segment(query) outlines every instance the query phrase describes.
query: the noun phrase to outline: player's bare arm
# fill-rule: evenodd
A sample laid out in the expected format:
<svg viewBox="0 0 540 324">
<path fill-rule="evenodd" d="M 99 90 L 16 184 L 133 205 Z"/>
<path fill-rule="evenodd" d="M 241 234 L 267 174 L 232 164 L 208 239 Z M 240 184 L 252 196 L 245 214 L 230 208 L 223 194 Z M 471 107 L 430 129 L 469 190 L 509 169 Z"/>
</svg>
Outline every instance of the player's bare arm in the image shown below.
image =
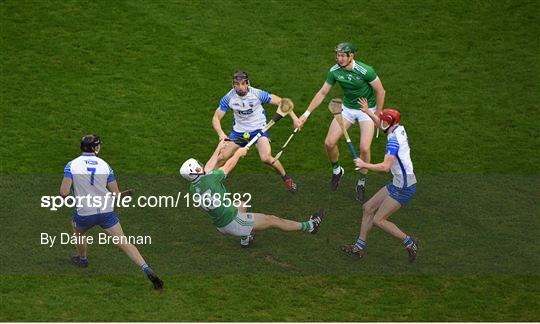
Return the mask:
<svg viewBox="0 0 540 324">
<path fill-rule="evenodd" d="M 305 112 L 304 112 L 302 116 L 300 116 L 299 121 L 298 123 L 295 123 L 295 127 L 298 128 L 302 128 L 305 123 L 309 115 L 322 103 L 326 96 L 332 88 L 333 87 L 329 83 L 325 82 L 318 92 L 314 96 Z"/>
<path fill-rule="evenodd" d="M 383 109 L 384 105 L 385 95 L 385 90 L 379 77 L 378 77 L 370 83 L 371 86 L 376 93 L 376 98 L 377 114 L 381 113 Z"/>
<path fill-rule="evenodd" d="M 115 181 L 109 182 L 107 185 L 107 189 L 112 193 L 114 193 L 119 194 L 120 192 L 118 184 L 116 180 Z"/>
<path fill-rule="evenodd" d="M 60 189 L 60 195 L 65 198 L 66 197 L 70 194 L 72 183 L 72 179 L 67 177 L 64 177 L 61 184 Z"/>
<path fill-rule="evenodd" d="M 225 112 L 218 107 L 216 110 L 212 119 L 212 125 L 218 136 L 220 140 L 227 138 L 226 134 L 222 129 L 221 123 L 221 119 L 225 116 Z"/>
<path fill-rule="evenodd" d="M 247 154 L 248 150 L 246 147 L 237 149 L 233 156 L 221 167 L 219 169 L 223 170 L 227 175 L 230 174 L 237 164 L 239 159 Z"/>
<path fill-rule="evenodd" d="M 366 98 L 360 98 L 358 101 L 361 107 L 361 111 L 365 113 L 372 119 L 376 126 L 376 127 L 380 127 L 380 120 L 378 116 L 378 114 L 373 113 L 369 108 L 369 104 Z"/>
<path fill-rule="evenodd" d="M 274 105 L 278 106 L 281 104 L 281 100 L 282 98 L 273 94 L 272 93 L 270 103 Z M 291 111 L 289 114 L 292 120 L 294 125 L 296 125 L 299 120 L 297 116 L 294 112 L 295 111 Z"/>
<path fill-rule="evenodd" d="M 118 196 L 122 196 L 122 197 L 126 196 L 130 196 L 132 195 L 134 191 L 133 189 L 129 189 L 122 191 L 119 190 L 119 186 L 116 180 L 111 182 L 110 181 L 107 185 L 107 189 L 112 193 L 114 193 Z"/>
<path fill-rule="evenodd" d="M 388 154 L 386 154 L 383 162 L 376 164 L 367 163 L 362 160 L 359 158 L 353 161 L 358 168 L 365 168 L 373 171 L 382 172 L 389 172 L 396 158 L 394 155 Z"/>
<path fill-rule="evenodd" d="M 270 103 L 277 106 L 281 103 L 281 100 L 282 98 L 273 94 L 271 94 L 271 99 Z"/>
<path fill-rule="evenodd" d="M 119 195 L 123 196 L 126 195 L 124 194 L 129 192 L 129 190 L 124 192 L 120 192 L 118 184 L 116 180 L 115 181 L 109 182 L 107 185 L 107 189 L 112 193 L 116 195 L 117 198 L 118 196 Z"/>
<path fill-rule="evenodd" d="M 279 106 L 281 103 L 281 97 L 275 96 L 277 95 L 272 94 L 271 96 L 270 94 L 270 103 L 273 105 Z M 294 125 L 295 125 L 295 128 L 299 120 L 298 121 L 298 117 L 294 112 L 294 110 L 289 113 L 289 115 L 290 115 Z"/>
</svg>

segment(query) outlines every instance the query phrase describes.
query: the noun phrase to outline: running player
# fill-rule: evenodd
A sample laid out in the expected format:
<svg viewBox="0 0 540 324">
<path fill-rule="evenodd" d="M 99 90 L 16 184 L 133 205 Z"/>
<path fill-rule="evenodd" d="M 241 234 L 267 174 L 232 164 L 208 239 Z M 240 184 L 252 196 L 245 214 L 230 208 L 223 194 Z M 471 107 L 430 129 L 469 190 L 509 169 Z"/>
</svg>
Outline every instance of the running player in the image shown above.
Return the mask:
<svg viewBox="0 0 540 324">
<path fill-rule="evenodd" d="M 363 112 L 369 116 L 380 129 L 387 133 L 388 141 L 386 148 L 386 154 L 383 162 L 376 164 L 368 163 L 359 158 L 354 161 L 357 167 L 380 172 L 392 172 L 394 180 L 382 188 L 369 200 L 363 206 L 363 213 L 360 234 L 355 244 L 341 246 L 342 251 L 356 255 L 361 258 L 365 256 L 366 241 L 367 235 L 374 224 L 403 242 L 408 253 L 410 262 L 414 262 L 417 256 L 418 248 L 418 241 L 414 238 L 409 236 L 402 231 L 393 223 L 388 221 L 389 217 L 412 199 L 416 189 L 416 180 L 410 155 L 410 149 L 405 129 L 400 123 L 400 113 L 392 109 L 384 109 L 378 117 L 369 108 L 369 101 L 362 97 L 359 101 Z"/>
<path fill-rule="evenodd" d="M 321 88 L 315 95 L 304 113 L 295 124 L 296 128 L 302 128 L 308 117 L 322 102 L 333 86 L 337 82 L 343 90 L 343 113 L 344 125 L 346 129 L 358 122 L 360 129 L 360 156 L 362 160 L 370 162 L 370 148 L 373 137 L 375 126 L 369 117 L 361 111 L 357 102 L 359 98 L 363 97 L 367 98 L 371 110 L 380 113 L 384 104 L 385 92 L 381 81 L 372 67 L 355 59 L 357 49 L 352 43 L 340 43 L 335 47 L 336 63 L 327 73 L 326 81 Z M 344 173 L 344 169 L 339 165 L 339 152 L 337 144 L 343 133 L 335 118 L 330 125 L 325 141 L 325 148 L 332 167 L 332 176 L 330 184 L 331 190 L 337 190 L 340 180 Z M 355 189 L 355 196 L 358 201 L 364 203 L 367 169 L 361 169 L 359 175 Z"/>
<path fill-rule="evenodd" d="M 191 183 L 190 188 L 191 195 L 198 195 L 204 201 L 208 201 L 208 207 L 202 207 L 209 215 L 213 223 L 221 233 L 241 237 L 241 246 L 246 247 L 252 245 L 254 232 L 271 228 L 275 228 L 285 231 L 302 231 L 314 234 L 318 231 L 320 225 L 324 217 L 324 213 L 320 208 L 311 216 L 308 221 L 302 222 L 298 222 L 284 219 L 268 214 L 247 212 L 247 208 L 242 204 L 235 206 L 226 198 L 232 196 L 227 190 L 223 183 L 227 176 L 235 167 L 239 159 L 247 154 L 247 148 L 239 148 L 227 162 L 221 167 L 209 172 L 205 172 L 205 168 L 196 160 L 191 158 L 184 162 L 180 169 L 180 175 Z"/>
<path fill-rule="evenodd" d="M 215 151 L 212 156 L 206 164 L 206 171 L 209 172 L 222 166 L 233 154 L 237 149 L 246 145 L 250 138 L 258 134 L 260 130 L 266 126 L 266 117 L 263 105 L 269 103 L 277 106 L 281 103 L 281 98 L 265 91 L 250 86 L 249 79 L 247 73 L 242 71 L 238 71 L 233 74 L 232 83 L 233 88 L 221 99 L 218 107 L 215 112 L 212 120 L 212 124 L 219 137 L 220 141 Z M 270 166 L 280 175 L 286 188 L 291 192 L 297 192 L 297 185 L 293 180 L 285 171 L 283 166 L 279 160 L 272 164 L 273 158 L 271 154 L 271 146 L 267 131 L 258 140 L 255 145 L 259 153 L 261 161 Z M 221 120 L 229 109 L 232 109 L 234 116 L 234 123 L 232 131 L 228 136 L 222 129 Z M 293 121 L 298 120 L 297 116 L 292 111 L 290 114 Z"/>
<path fill-rule="evenodd" d="M 61 196 L 67 197 L 73 188 L 74 197 L 91 197 L 91 199 L 81 199 L 73 213 L 72 224 L 74 233 L 77 237 L 77 254 L 72 257 L 72 262 L 78 266 L 86 268 L 89 264 L 87 256 L 87 247 L 84 235 L 93 226 L 98 225 L 109 235 L 117 238 L 119 248 L 123 250 L 134 263 L 138 265 L 152 283 L 155 289 L 163 289 L 163 282 L 150 267 L 143 258 L 136 247 L 128 242 L 115 212 L 112 200 L 99 206 L 95 206 L 91 204 L 98 196 L 102 203 L 107 201 L 106 197 L 112 194 L 120 195 L 119 187 L 112 169 L 107 162 L 98 157 L 101 146 L 100 136 L 94 135 L 87 135 L 82 138 L 80 146 L 82 154 L 67 164 L 64 170 L 64 176 L 60 189 Z"/>
</svg>

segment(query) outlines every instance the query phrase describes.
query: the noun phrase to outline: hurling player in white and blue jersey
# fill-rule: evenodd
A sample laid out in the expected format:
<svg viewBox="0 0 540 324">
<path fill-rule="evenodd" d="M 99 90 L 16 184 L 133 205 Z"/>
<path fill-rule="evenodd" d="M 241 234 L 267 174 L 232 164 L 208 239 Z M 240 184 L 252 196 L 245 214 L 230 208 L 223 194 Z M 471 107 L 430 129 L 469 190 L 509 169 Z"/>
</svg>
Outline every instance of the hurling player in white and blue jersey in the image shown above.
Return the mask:
<svg viewBox="0 0 540 324">
<path fill-rule="evenodd" d="M 263 105 L 269 103 L 277 106 L 281 103 L 281 98 L 262 90 L 250 86 L 249 79 L 247 73 L 242 71 L 238 71 L 233 74 L 232 83 L 233 88 L 221 99 L 218 107 L 215 112 L 212 120 L 212 124 L 219 137 L 220 142 L 212 156 L 205 165 L 205 171 L 209 172 L 222 166 L 234 153 L 237 149 L 246 145 L 250 138 L 258 134 L 260 130 L 266 126 L 266 116 Z M 271 154 L 271 147 L 267 131 L 258 140 L 255 145 L 258 151 L 261 161 L 272 167 L 281 177 L 287 190 L 296 193 L 297 187 L 293 180 L 287 175 L 281 162 L 278 160 L 272 164 L 274 158 Z M 234 122 L 232 131 L 228 136 L 222 129 L 221 120 L 229 110 L 232 110 L 234 117 Z M 292 111 L 290 114 L 293 122 L 299 119 Z"/>
<path fill-rule="evenodd" d="M 365 255 L 366 241 L 368 233 L 374 224 L 403 242 L 409 255 L 409 261 L 414 262 L 416 258 L 418 249 L 418 241 L 406 234 L 393 223 L 388 220 L 389 216 L 408 203 L 412 198 L 416 190 L 416 179 L 413 169 L 407 135 L 404 127 L 400 123 L 400 112 L 393 109 L 384 109 L 378 116 L 368 108 L 369 104 L 365 97 L 358 100 L 362 109 L 374 122 L 380 128 L 387 134 L 388 140 L 385 157 L 383 162 L 376 164 L 367 163 L 358 158 L 354 162 L 357 167 L 380 172 L 391 172 L 394 180 L 382 188 L 368 201 L 363 206 L 363 214 L 359 238 L 355 244 L 341 246 L 344 252 L 354 254 L 361 258 Z"/>
<path fill-rule="evenodd" d="M 84 198 L 79 200 L 73 212 L 72 227 L 77 238 L 77 255 L 72 257 L 72 262 L 81 267 L 88 267 L 87 247 L 84 235 L 92 226 L 99 225 L 109 236 L 118 237 L 118 246 L 127 254 L 130 259 L 142 269 L 152 283 L 155 289 L 162 289 L 164 283 L 147 264 L 137 248 L 126 239 L 118 218 L 114 210 L 113 193 L 117 197 L 121 194 L 113 171 L 109 164 L 98 156 L 101 146 L 101 138 L 96 135 L 87 135 L 82 138 L 80 146 L 82 154 L 67 164 L 64 170 L 64 177 L 60 189 L 61 196 L 66 197 L 72 192 L 75 198 Z"/>
</svg>

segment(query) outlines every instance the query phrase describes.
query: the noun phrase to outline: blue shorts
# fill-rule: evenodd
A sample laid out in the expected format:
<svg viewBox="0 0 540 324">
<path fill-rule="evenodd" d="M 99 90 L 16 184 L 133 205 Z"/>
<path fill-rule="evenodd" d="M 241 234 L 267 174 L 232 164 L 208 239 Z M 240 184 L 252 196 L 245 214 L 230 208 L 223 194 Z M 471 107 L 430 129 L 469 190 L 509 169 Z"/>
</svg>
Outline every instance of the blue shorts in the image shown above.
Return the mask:
<svg viewBox="0 0 540 324">
<path fill-rule="evenodd" d="M 73 223 L 76 228 L 82 230 L 87 230 L 91 228 L 96 225 L 100 225 L 104 229 L 110 228 L 120 222 L 115 212 L 111 212 L 102 214 L 97 214 L 85 216 L 81 216 L 74 212 L 73 219 Z"/>
<path fill-rule="evenodd" d="M 228 138 L 232 140 L 235 139 L 240 138 L 244 138 L 244 133 L 242 132 L 237 132 L 233 130 L 232 131 L 229 135 Z M 249 131 L 250 137 L 247 139 L 248 141 L 257 135 L 260 131 L 260 130 L 261 129 L 250 132 Z M 247 142 L 237 141 L 236 140 L 233 142 L 241 147 L 245 147 L 247 144 Z M 262 135 L 262 137 L 267 137 L 268 139 L 268 132 L 264 132 Z"/>
<path fill-rule="evenodd" d="M 416 189 L 416 184 L 414 184 L 406 188 L 402 188 L 396 187 L 392 182 L 388 184 L 387 183 L 386 187 L 391 197 L 400 203 L 400 205 L 404 206 L 405 205 L 411 200 L 415 193 Z"/>
</svg>

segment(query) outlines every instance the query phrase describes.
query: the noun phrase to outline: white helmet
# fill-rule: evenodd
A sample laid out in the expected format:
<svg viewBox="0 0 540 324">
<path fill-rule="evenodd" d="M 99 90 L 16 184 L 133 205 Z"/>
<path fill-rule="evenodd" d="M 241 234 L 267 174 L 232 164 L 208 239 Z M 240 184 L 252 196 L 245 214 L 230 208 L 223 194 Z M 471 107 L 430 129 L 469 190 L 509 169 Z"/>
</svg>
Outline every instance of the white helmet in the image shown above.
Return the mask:
<svg viewBox="0 0 540 324">
<path fill-rule="evenodd" d="M 204 175 L 204 168 L 201 163 L 200 163 L 195 159 L 191 158 L 189 159 L 183 163 L 180 169 L 180 173 L 182 177 L 191 182 L 195 181 L 199 176 Z"/>
</svg>

